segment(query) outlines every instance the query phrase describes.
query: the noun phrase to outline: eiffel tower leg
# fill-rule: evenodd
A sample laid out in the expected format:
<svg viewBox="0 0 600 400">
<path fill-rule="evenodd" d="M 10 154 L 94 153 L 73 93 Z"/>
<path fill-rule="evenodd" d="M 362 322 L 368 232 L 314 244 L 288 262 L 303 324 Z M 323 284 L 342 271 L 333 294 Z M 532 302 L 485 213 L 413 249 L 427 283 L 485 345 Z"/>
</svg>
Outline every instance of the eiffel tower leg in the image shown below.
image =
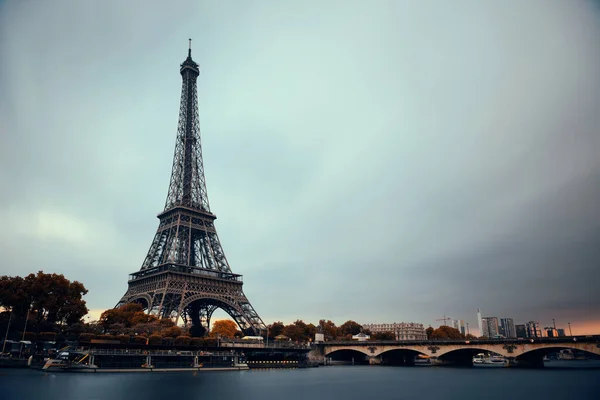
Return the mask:
<svg viewBox="0 0 600 400">
<path fill-rule="evenodd" d="M 194 303 L 190 305 L 189 309 L 189 313 L 191 321 L 192 321 L 192 325 L 195 326 L 201 325 L 200 312 L 200 308 Z"/>
<path fill-rule="evenodd" d="M 157 315 L 160 317 L 158 318 L 163 318 L 164 316 L 162 315 L 164 300 L 166 296 L 166 288 L 165 290 L 162 294 L 160 303 L 158 308 Z"/>
<path fill-rule="evenodd" d="M 185 281 L 184 287 L 181 294 L 181 298 L 177 311 L 177 315 L 175 323 L 177 325 L 179 318 L 179 317 L 183 315 L 184 311 L 183 304 L 186 297 L 188 283 L 186 282 Z"/>
<path fill-rule="evenodd" d="M 205 310 L 206 312 L 206 314 L 204 320 L 204 326 L 206 327 L 207 331 L 207 333 L 210 332 L 210 323 L 212 315 L 214 312 L 218 307 L 214 305 L 208 305 Z"/>
</svg>

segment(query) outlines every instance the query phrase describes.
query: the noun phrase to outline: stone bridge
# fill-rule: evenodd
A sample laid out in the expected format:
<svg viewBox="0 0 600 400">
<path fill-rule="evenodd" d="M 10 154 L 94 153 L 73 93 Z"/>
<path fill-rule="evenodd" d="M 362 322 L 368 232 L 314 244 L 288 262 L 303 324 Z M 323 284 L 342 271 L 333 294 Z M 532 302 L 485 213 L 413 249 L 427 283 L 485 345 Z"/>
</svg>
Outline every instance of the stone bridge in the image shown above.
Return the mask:
<svg viewBox="0 0 600 400">
<path fill-rule="evenodd" d="M 345 355 L 352 355 L 371 364 L 390 364 L 413 365 L 416 356 L 420 355 L 428 357 L 434 365 L 452 364 L 459 365 L 472 365 L 472 359 L 475 354 L 483 352 L 495 353 L 504 357 L 508 360 L 508 365 L 533 366 L 539 367 L 543 365 L 543 357 L 547 354 L 557 352 L 564 349 L 578 350 L 600 356 L 600 335 L 586 336 L 551 338 L 519 339 L 487 339 L 440 341 L 369 341 L 360 342 L 335 341 L 316 344 L 310 356 L 315 360 Z"/>
</svg>

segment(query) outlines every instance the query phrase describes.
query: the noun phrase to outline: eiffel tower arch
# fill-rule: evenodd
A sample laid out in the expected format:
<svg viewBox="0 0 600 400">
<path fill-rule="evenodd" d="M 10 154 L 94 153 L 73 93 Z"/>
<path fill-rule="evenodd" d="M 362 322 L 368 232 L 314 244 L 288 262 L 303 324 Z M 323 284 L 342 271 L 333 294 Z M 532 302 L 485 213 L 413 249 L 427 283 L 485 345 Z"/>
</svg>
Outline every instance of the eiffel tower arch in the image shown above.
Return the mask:
<svg viewBox="0 0 600 400">
<path fill-rule="evenodd" d="M 134 302 L 141 303 L 146 311 L 163 318 L 183 319 L 185 324 L 200 325 L 209 331 L 211 316 L 218 307 L 228 313 L 236 322 L 245 335 L 259 335 L 267 328 L 252 306 L 242 290 L 243 282 L 241 275 L 233 273 L 226 258 L 214 225 L 216 217 L 210 210 L 204 174 L 198 110 L 197 92 L 198 64 L 191 59 L 191 39 L 187 58 L 181 65 L 182 87 L 177 135 L 170 183 L 164 210 L 158 215 L 159 225 L 140 270 L 129 275 L 128 290 L 116 306 Z"/>
</svg>

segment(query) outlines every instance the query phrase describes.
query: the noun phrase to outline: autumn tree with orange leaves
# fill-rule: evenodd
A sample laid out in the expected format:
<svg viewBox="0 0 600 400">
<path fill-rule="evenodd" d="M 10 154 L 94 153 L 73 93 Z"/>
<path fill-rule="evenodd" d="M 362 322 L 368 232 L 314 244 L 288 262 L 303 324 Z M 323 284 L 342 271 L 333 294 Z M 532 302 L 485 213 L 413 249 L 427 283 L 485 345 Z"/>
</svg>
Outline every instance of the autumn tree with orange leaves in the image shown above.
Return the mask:
<svg viewBox="0 0 600 400">
<path fill-rule="evenodd" d="M 212 325 L 210 332 L 210 337 L 233 338 L 236 336 L 236 332 L 239 336 L 238 326 L 234 321 L 230 320 L 216 320 Z"/>
</svg>

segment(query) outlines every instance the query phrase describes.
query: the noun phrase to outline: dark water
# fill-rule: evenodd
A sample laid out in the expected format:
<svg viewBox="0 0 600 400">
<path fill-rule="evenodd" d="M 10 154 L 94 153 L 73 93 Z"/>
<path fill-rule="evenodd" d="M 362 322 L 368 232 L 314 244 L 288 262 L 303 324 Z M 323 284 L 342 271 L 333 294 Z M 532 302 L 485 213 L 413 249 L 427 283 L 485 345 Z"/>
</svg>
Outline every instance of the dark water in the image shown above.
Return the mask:
<svg viewBox="0 0 600 400">
<path fill-rule="evenodd" d="M 600 399 L 600 369 L 565 369 L 521 370 L 501 368 L 473 368 L 469 369 L 417 367 L 338 366 L 290 370 L 255 370 L 238 372 L 81 374 L 73 373 L 47 373 L 29 370 L 0 370 L 0 400 L 123 400 L 228 399 L 253 400 L 282 399 L 286 400 L 385 399 L 500 399 L 504 400 L 511 399 Z"/>
</svg>

